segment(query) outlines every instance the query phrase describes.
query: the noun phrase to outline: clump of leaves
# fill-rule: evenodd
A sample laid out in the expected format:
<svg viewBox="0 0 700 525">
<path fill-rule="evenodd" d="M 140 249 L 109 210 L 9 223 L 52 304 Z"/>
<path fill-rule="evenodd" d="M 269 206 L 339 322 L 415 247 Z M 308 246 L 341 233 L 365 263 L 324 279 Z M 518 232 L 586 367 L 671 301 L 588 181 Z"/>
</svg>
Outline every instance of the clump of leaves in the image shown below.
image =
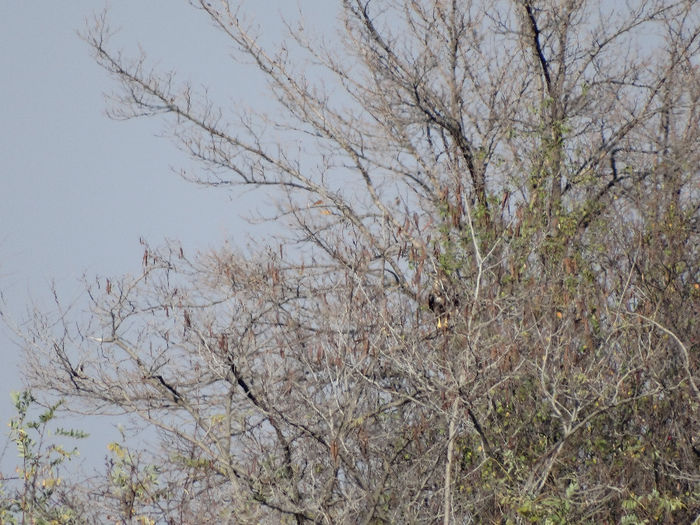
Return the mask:
<svg viewBox="0 0 700 525">
<path fill-rule="evenodd" d="M 9 439 L 17 446 L 18 460 L 14 475 L 2 475 L 0 490 L 0 523 L 66 524 L 77 523 L 77 514 L 71 505 L 64 486 L 60 468 L 68 461 L 79 454 L 77 447 L 67 448 L 59 442 L 77 440 L 87 437 L 87 433 L 77 430 L 58 427 L 52 430 L 50 425 L 56 417 L 56 412 L 62 401 L 50 406 L 35 416 L 33 415 L 39 407 L 31 391 L 11 393 L 12 399 L 17 415 L 9 421 Z"/>
</svg>

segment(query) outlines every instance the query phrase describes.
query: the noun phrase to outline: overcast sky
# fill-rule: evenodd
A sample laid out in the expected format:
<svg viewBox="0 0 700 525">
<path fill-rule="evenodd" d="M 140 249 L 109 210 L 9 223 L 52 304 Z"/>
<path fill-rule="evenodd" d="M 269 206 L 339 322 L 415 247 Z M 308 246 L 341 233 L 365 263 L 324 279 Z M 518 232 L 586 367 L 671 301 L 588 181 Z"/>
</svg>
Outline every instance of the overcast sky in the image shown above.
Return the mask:
<svg viewBox="0 0 700 525">
<path fill-rule="evenodd" d="M 140 236 L 156 246 L 168 239 L 178 239 L 189 253 L 230 242 L 245 246 L 248 224 L 240 218 L 248 206 L 257 204 L 249 192 L 242 200 L 235 193 L 196 187 L 179 178 L 172 170 L 192 165 L 170 141 L 155 136 L 165 129 L 161 120 L 114 122 L 104 116 L 107 105 L 103 95 L 117 86 L 94 61 L 87 45 L 77 34 L 103 5 L 99 0 L 37 1 L 28 2 L 0 1 L 0 232 L 0 284 L 10 315 L 20 322 L 35 302 L 40 308 L 50 308 L 49 287 L 54 280 L 58 290 L 68 300 L 80 294 L 80 276 L 106 276 L 137 272 L 141 265 Z M 184 0 L 114 0 L 110 6 L 111 25 L 119 30 L 116 41 L 134 55 L 140 44 L 154 64 L 164 68 L 175 68 L 196 86 L 211 85 L 213 95 L 223 101 L 234 100 L 265 107 L 262 85 L 255 83 L 248 70 L 230 61 L 228 45 L 207 20 Z M 8 393 L 22 386 L 18 370 L 20 355 L 15 338 L 5 326 L 0 326 L 0 419 L 3 425 L 13 414 Z M 248 3 L 268 38 L 280 36 L 280 9 L 296 8 L 295 0 L 266 0 Z M 330 0 L 301 0 L 309 23 L 317 26 L 333 24 L 334 9 Z"/>
</svg>

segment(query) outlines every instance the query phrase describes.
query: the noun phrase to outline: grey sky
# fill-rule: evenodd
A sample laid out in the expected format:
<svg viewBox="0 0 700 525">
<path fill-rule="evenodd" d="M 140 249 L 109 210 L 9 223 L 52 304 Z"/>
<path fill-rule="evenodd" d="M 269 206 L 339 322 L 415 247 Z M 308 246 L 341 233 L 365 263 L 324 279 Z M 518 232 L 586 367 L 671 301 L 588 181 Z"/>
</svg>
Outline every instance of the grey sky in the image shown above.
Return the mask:
<svg viewBox="0 0 700 525">
<path fill-rule="evenodd" d="M 104 94 L 117 86 L 93 60 L 88 47 L 76 34 L 102 3 L 94 0 L 60 2 L 46 1 L 0 3 L 0 286 L 12 316 L 21 321 L 34 300 L 39 307 L 50 307 L 49 285 L 53 279 L 64 298 L 71 299 L 80 293 L 80 276 L 116 275 L 138 271 L 143 248 L 139 244 L 140 236 L 156 246 L 168 239 L 178 239 L 189 253 L 228 241 L 245 245 L 248 224 L 239 217 L 255 200 L 250 193 L 238 200 L 234 193 L 198 188 L 174 175 L 172 168 L 193 167 L 170 141 L 154 136 L 166 129 L 160 120 L 117 122 L 106 119 Z M 155 66 L 176 69 L 196 86 L 213 85 L 212 95 L 221 101 L 242 100 L 253 105 L 265 104 L 260 84 L 255 83 L 247 69 L 230 61 L 228 45 L 203 16 L 181 0 L 118 0 L 110 5 L 111 26 L 121 30 L 115 39 L 128 53 L 137 54 L 139 42 Z M 8 392 L 22 387 L 18 372 L 19 350 L 6 326 L 0 326 L 0 419 L 4 424 L 12 415 Z M 279 36 L 279 10 L 294 8 L 294 0 L 269 0 L 248 3 L 269 36 Z M 322 0 L 302 0 L 313 24 L 333 24 L 333 2 Z"/>
</svg>

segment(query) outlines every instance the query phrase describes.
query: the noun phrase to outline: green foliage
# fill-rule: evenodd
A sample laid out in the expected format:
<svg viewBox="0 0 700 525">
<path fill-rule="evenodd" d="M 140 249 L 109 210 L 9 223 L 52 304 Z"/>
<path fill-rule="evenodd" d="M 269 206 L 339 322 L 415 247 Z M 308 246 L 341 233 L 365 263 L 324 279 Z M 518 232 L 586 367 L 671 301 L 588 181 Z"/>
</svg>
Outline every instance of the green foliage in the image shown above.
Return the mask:
<svg viewBox="0 0 700 525">
<path fill-rule="evenodd" d="M 122 518 L 126 521 L 147 524 L 155 523 L 155 519 L 151 517 L 153 506 L 167 496 L 167 491 L 160 486 L 160 480 L 161 470 L 157 465 L 144 462 L 142 453 L 130 450 L 126 445 L 116 442 L 112 442 L 107 445 L 110 453 L 107 481 L 106 496 L 116 502 Z"/>
<path fill-rule="evenodd" d="M 79 454 L 77 447 L 67 449 L 53 438 L 59 437 L 77 440 L 85 438 L 89 435 L 81 430 L 57 428 L 51 432 L 49 425 L 56 417 L 56 411 L 63 403 L 59 402 L 46 408 L 33 418 L 31 413 L 38 404 L 30 391 L 11 393 L 12 400 L 17 414 L 9 423 L 10 430 L 9 439 L 15 443 L 20 461 L 15 470 L 15 476 L 2 475 L 7 484 L 1 486 L 0 501 L 0 523 L 34 523 L 38 525 L 70 524 L 79 522 L 77 514 L 66 501 L 61 472 L 61 466 Z"/>
<path fill-rule="evenodd" d="M 680 497 L 667 493 L 663 494 L 659 493 L 656 489 L 652 489 L 649 493 L 642 495 L 637 495 L 631 492 L 626 499 L 622 501 L 622 506 L 625 512 L 621 519 L 621 523 L 625 523 L 631 525 L 640 525 L 648 523 L 660 523 L 671 522 L 674 512 L 687 508 L 686 505 Z M 693 499 L 697 500 L 697 495 Z"/>
</svg>

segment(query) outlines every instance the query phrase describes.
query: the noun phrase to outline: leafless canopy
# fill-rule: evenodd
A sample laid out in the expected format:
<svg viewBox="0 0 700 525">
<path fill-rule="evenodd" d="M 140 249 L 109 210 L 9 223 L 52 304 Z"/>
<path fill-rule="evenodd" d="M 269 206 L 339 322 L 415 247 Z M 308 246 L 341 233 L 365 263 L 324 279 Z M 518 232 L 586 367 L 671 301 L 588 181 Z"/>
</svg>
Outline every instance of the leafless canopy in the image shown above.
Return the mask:
<svg viewBox="0 0 700 525">
<path fill-rule="evenodd" d="M 280 238 L 261 243 L 254 254 L 223 249 L 189 259 L 180 247 L 144 248 L 143 274 L 89 284 L 90 318 L 76 329 L 69 315 L 58 333 L 39 318 L 27 339 L 27 376 L 35 387 L 69 399 L 75 409 L 97 413 L 128 413 L 159 432 L 127 479 L 112 477 L 92 488 L 94 519 L 144 517 L 165 523 L 475 523 L 692 521 L 700 512 L 700 270 L 698 265 L 700 185 L 700 4 L 692 1 L 650 0 L 607 2 L 572 0 L 345 0 L 340 2 L 336 31 L 317 39 L 311 29 L 290 24 L 289 38 L 276 50 L 263 47 L 252 24 L 233 2 L 191 2 L 234 45 L 236 60 L 254 64 L 270 85 L 271 107 L 229 114 L 172 74 L 151 70 L 145 58 L 130 60 L 111 47 L 104 17 L 86 34 L 98 62 L 118 80 L 121 89 L 110 109 L 115 118 L 162 114 L 179 145 L 202 164 L 195 182 L 216 186 L 266 187 L 277 203 Z"/>
</svg>

